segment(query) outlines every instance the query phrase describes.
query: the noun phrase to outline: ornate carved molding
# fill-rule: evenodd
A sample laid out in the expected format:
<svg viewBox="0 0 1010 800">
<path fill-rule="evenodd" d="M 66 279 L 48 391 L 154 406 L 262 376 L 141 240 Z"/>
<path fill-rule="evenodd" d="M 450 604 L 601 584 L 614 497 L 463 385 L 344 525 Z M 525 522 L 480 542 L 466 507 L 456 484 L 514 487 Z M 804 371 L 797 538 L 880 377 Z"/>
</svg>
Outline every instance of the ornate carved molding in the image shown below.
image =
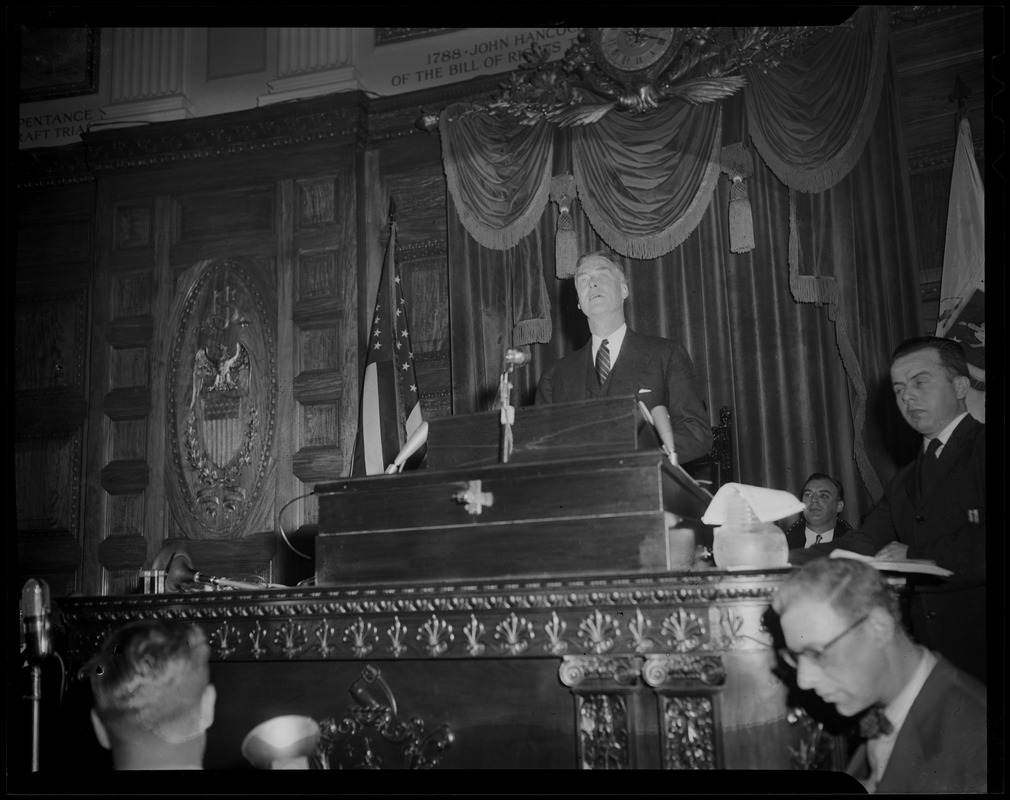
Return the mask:
<svg viewBox="0 0 1010 800">
<path fill-rule="evenodd" d="M 905 6 L 893 6 L 888 10 L 890 28 L 898 29 L 940 16 L 946 15 L 953 11 L 963 10 L 964 6 L 938 5 L 909 5 Z"/>
<path fill-rule="evenodd" d="M 14 172 L 16 189 L 25 190 L 63 186 L 94 181 L 94 177 L 89 170 L 85 150 L 79 143 L 62 147 L 49 147 L 20 150 L 17 155 Z"/>
<path fill-rule="evenodd" d="M 91 171 L 97 176 L 117 171 L 188 162 L 233 155 L 247 155 L 261 151 L 280 149 L 313 142 L 351 139 L 358 133 L 360 112 L 356 92 L 331 95 L 322 98 L 283 104 L 193 121 L 176 121 L 159 124 L 151 127 L 82 133 Z"/>
<path fill-rule="evenodd" d="M 580 766 L 584 769 L 631 769 L 629 741 L 629 711 L 625 697 L 618 693 L 601 693 L 582 695 L 576 697 L 579 726 L 578 746 Z"/>
<path fill-rule="evenodd" d="M 420 241 L 403 243 L 398 241 L 396 250 L 398 263 L 430 259 L 445 259 L 447 252 L 447 241 L 443 238 L 433 238 Z"/>
<path fill-rule="evenodd" d="M 642 675 L 647 684 L 658 690 L 671 689 L 683 690 L 687 686 L 694 688 L 720 688 L 726 681 L 726 672 L 721 657 L 717 655 L 695 656 L 668 654 L 647 656 L 642 669 Z"/>
<path fill-rule="evenodd" d="M 714 697 L 705 695 L 661 697 L 661 718 L 663 748 L 662 763 L 664 769 L 714 769 L 718 768 L 717 755 L 717 723 Z"/>
<path fill-rule="evenodd" d="M 424 659 L 461 658 L 508 658 L 582 656 L 632 657 L 664 653 L 703 656 L 732 651 L 769 649 L 772 639 L 760 622 L 776 579 L 773 574 L 754 576 L 694 576 L 617 578 L 605 581 L 559 581 L 362 588 L 291 589 L 250 592 L 229 591 L 116 598 L 67 598 L 63 611 L 72 652 L 80 654 L 95 649 L 106 631 L 127 620 L 143 617 L 196 620 L 206 627 L 216 659 L 291 660 L 356 660 L 369 657 Z M 705 686 L 718 685 L 718 680 L 697 678 Z M 710 662 L 701 658 L 699 670 Z"/>
<path fill-rule="evenodd" d="M 908 156 L 909 166 L 911 174 L 933 171 L 939 169 L 949 169 L 953 163 L 955 149 L 953 139 L 950 143 L 928 148 L 921 148 L 909 151 Z M 975 157 L 980 164 L 984 164 L 985 158 L 984 140 L 973 136 L 973 146 Z"/>
</svg>

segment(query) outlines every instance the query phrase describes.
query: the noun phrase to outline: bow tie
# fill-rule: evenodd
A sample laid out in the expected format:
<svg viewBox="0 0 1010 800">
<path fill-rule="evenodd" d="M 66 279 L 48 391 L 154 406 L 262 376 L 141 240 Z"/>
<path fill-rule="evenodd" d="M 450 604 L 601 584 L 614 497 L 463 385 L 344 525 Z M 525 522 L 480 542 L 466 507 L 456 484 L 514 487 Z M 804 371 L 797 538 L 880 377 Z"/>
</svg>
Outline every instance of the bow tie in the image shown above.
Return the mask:
<svg viewBox="0 0 1010 800">
<path fill-rule="evenodd" d="M 892 733 L 894 729 L 893 725 L 884 712 L 883 707 L 878 704 L 871 707 L 861 718 L 859 724 L 859 731 L 861 738 L 870 739 L 883 735 L 888 735 Z"/>
</svg>

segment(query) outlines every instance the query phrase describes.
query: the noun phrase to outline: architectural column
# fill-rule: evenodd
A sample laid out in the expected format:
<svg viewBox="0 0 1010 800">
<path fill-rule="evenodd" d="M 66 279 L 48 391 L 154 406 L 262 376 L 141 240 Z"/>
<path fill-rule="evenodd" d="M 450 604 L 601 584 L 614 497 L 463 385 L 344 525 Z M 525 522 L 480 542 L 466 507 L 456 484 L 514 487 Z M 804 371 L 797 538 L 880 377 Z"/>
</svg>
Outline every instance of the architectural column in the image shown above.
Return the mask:
<svg viewBox="0 0 1010 800">
<path fill-rule="evenodd" d="M 162 121 L 184 119 L 194 116 L 192 105 L 185 95 L 185 29 L 180 27 L 149 28 L 130 27 L 113 29 L 111 104 L 101 109 L 103 120 L 117 122 Z"/>
<path fill-rule="evenodd" d="M 262 106 L 293 99 L 360 89 L 359 75 L 352 62 L 353 28 L 325 28 L 281 27 L 278 31 L 278 79 L 269 82 L 270 92 L 258 98 L 258 105 Z"/>
</svg>

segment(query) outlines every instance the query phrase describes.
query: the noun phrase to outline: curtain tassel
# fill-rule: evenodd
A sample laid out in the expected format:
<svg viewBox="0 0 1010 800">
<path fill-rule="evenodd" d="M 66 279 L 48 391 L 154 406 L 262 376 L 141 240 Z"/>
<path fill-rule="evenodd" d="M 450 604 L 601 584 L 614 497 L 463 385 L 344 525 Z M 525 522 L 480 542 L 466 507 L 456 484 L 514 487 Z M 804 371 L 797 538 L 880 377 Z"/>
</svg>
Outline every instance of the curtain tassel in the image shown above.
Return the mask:
<svg viewBox="0 0 1010 800">
<path fill-rule="evenodd" d="M 732 253 L 741 254 L 753 250 L 755 246 L 752 211 L 744 178 L 738 175 L 732 178 L 729 208 L 730 249 Z"/>
<path fill-rule="evenodd" d="M 555 251 L 556 277 L 561 278 L 569 278 L 573 276 L 578 258 L 578 245 L 571 210 L 575 195 L 575 184 L 574 177 L 570 175 L 561 175 L 552 177 L 551 198 L 560 207 L 556 233 Z"/>
<path fill-rule="evenodd" d="M 754 172 L 751 153 L 741 142 L 723 146 L 721 153 L 721 169 L 731 181 L 729 212 L 730 249 L 732 253 L 739 254 L 751 251 L 755 248 L 752 211 L 749 199 L 746 181 Z"/>
</svg>

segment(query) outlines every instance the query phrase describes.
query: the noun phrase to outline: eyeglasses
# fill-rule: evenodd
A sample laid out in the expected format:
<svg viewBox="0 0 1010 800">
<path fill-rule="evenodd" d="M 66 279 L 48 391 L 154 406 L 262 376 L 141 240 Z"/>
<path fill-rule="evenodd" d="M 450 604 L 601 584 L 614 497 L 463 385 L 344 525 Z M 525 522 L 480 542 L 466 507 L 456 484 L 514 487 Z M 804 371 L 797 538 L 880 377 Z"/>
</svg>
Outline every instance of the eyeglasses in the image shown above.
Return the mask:
<svg viewBox="0 0 1010 800">
<path fill-rule="evenodd" d="M 815 664 L 820 666 L 829 650 L 832 647 L 866 620 L 870 614 L 866 614 L 844 630 L 838 635 L 818 649 L 806 648 L 798 652 L 793 651 L 788 648 L 779 648 L 777 652 L 784 662 L 794 669 L 798 669 L 800 658 L 805 657 Z"/>
</svg>

